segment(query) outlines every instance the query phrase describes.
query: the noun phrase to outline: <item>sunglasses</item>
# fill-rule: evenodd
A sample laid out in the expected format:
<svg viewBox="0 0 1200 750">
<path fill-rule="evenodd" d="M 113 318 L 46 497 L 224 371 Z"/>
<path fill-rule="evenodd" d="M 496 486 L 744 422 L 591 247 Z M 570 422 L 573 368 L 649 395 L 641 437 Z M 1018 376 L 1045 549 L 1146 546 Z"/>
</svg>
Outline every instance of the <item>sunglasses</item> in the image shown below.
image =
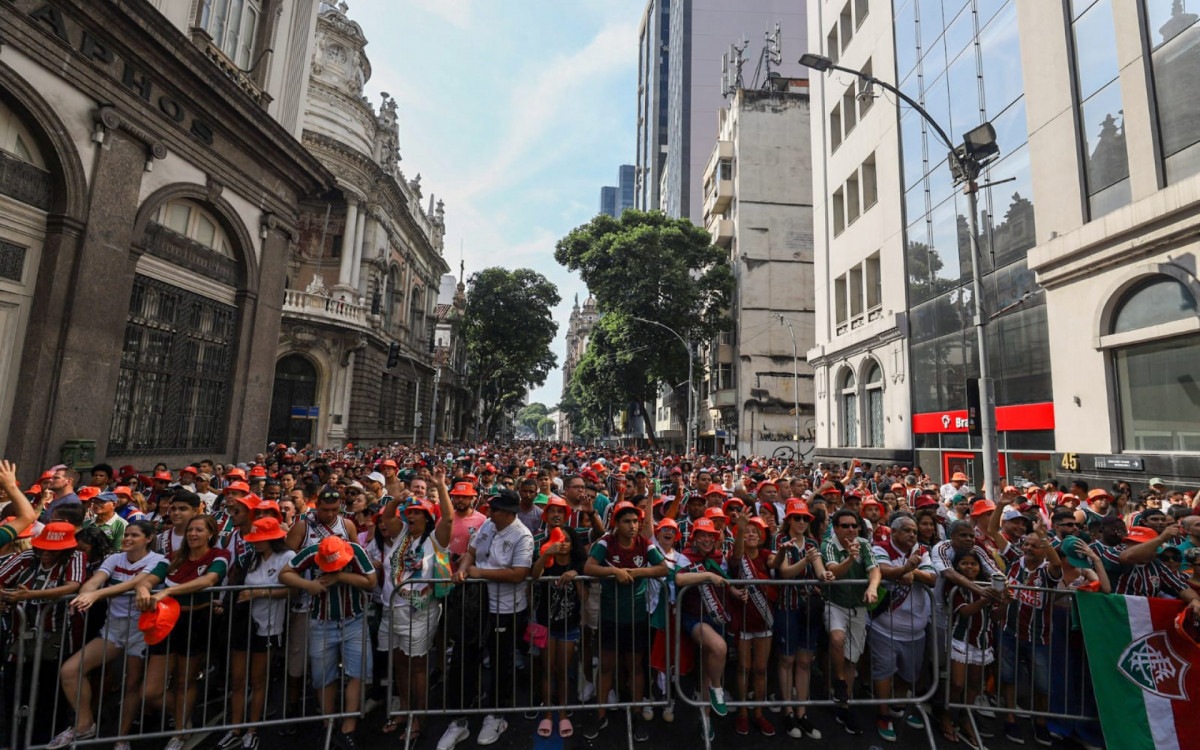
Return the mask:
<svg viewBox="0 0 1200 750">
<path fill-rule="evenodd" d="M 1077 522 L 1073 521 L 1068 522 L 1066 521 L 1062 521 L 1057 524 L 1061 526 L 1072 527 L 1079 527 L 1081 524 Z"/>
<path fill-rule="evenodd" d="M 855 523 L 853 524 L 837 523 L 838 528 L 849 529 L 855 529 L 859 528 L 859 524 Z"/>
</svg>

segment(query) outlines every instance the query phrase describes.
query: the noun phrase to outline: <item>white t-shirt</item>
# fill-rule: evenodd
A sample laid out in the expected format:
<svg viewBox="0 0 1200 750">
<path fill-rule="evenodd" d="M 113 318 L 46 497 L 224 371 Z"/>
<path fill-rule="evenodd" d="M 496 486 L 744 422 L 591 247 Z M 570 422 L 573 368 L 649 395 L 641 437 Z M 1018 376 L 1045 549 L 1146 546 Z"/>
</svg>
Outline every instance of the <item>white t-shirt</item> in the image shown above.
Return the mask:
<svg viewBox="0 0 1200 750">
<path fill-rule="evenodd" d="M 903 585 L 897 582 L 884 580 L 881 585 L 890 593 L 888 600 L 875 612 L 870 627 L 884 634 L 891 634 L 894 640 L 910 642 L 922 637 L 930 620 L 931 608 L 928 590 L 921 585 Z M 877 564 L 898 567 L 906 564 L 907 556 L 893 545 L 876 545 L 872 548 Z M 922 551 L 918 571 L 935 572 L 928 552 L 918 545 L 916 549 Z"/>
<path fill-rule="evenodd" d="M 274 636 L 282 633 L 287 620 L 287 599 L 258 598 L 251 601 L 251 615 L 255 623 L 257 634 L 261 636 Z M 246 586 L 270 586 L 279 584 L 279 574 L 297 553 L 289 549 L 284 551 L 275 553 L 258 561 L 258 565 L 251 570 L 247 570 L 244 581 Z"/>
<path fill-rule="evenodd" d="M 136 562 L 131 562 L 125 552 L 110 555 L 102 562 L 99 570 L 107 573 L 108 577 L 105 586 L 112 586 L 127 582 L 144 572 L 153 572 L 161 578 L 165 578 L 169 564 L 164 556 L 155 552 L 149 552 Z M 133 612 L 133 592 L 111 598 L 108 605 L 108 618 L 115 620 L 119 620 L 135 616 Z M 154 571 L 159 564 L 163 565 L 161 570 Z"/>
<path fill-rule="evenodd" d="M 491 519 L 487 520 L 475 535 L 472 546 L 475 550 L 476 566 L 483 569 L 496 570 L 532 566 L 535 546 L 531 532 L 524 524 L 515 519 L 504 530 L 498 530 Z M 498 614 L 512 614 L 525 611 L 528 605 L 526 583 L 506 583 L 488 581 L 490 612 Z"/>
</svg>

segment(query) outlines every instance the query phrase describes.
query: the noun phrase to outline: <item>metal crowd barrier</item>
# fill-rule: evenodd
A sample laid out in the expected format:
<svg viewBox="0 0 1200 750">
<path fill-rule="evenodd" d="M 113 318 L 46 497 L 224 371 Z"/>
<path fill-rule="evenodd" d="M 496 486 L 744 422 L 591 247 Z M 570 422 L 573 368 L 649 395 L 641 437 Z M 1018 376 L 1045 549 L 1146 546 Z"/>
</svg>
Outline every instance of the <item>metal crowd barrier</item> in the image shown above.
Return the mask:
<svg viewBox="0 0 1200 750">
<path fill-rule="evenodd" d="M 426 739 L 425 718 L 433 716 L 461 719 L 472 716 L 524 714 L 526 719 L 535 720 L 546 714 L 603 710 L 626 714 L 625 740 L 633 748 L 633 711 L 643 712 L 669 708 L 672 699 L 670 682 L 658 696 L 641 661 L 632 665 L 645 691 L 639 701 L 630 692 L 629 667 L 616 657 L 611 682 L 617 701 L 601 694 L 600 672 L 605 654 L 635 642 L 646 646 L 645 657 L 654 638 L 648 615 L 642 620 L 608 628 L 599 604 L 603 579 L 579 575 L 570 583 L 586 593 L 587 602 L 579 601 L 579 628 L 568 630 L 554 623 L 538 622 L 542 597 L 549 597 L 560 584 L 557 576 L 500 585 L 504 600 L 518 589 L 525 589 L 527 608 L 515 616 L 495 612 L 486 581 L 476 578 L 457 584 L 444 600 L 431 599 L 413 611 L 408 603 L 383 608 L 379 635 L 388 627 L 419 656 L 426 646 L 425 629 L 435 629 L 425 660 L 409 658 L 388 659 L 389 719 L 411 722 L 415 716 L 421 723 L 422 739 Z M 618 606 L 626 604 L 620 597 L 629 596 L 628 607 L 635 606 L 634 586 L 617 586 Z M 412 688 L 423 683 L 426 688 L 426 705 L 418 707 L 411 702 Z M 590 682 L 597 694 L 585 701 L 580 697 L 583 683 Z M 538 646 L 537 625 L 545 629 L 546 646 Z M 549 648 L 559 649 L 552 669 Z M 414 617 L 416 613 L 437 610 L 437 614 Z M 410 747 L 411 735 L 404 735 L 404 748 Z M 558 721 L 553 721 L 551 734 L 557 734 Z M 611 722 L 606 737 L 616 731 Z M 583 728 L 574 726 L 575 737 Z M 405 669 L 397 670 L 397 660 Z"/>
<path fill-rule="evenodd" d="M 9 748 L 41 749 L 61 730 L 75 724 L 75 707 L 84 703 L 85 683 L 97 729 L 95 736 L 73 742 L 80 746 L 158 738 L 184 737 L 234 729 L 247 730 L 329 720 L 356 719 L 362 715 L 362 688 L 357 708 L 347 704 L 347 668 L 340 655 L 334 664 L 337 710 L 323 714 L 311 680 L 311 648 L 330 650 L 342 646 L 323 631 L 319 645 L 308 636 L 312 625 L 301 591 L 279 586 L 219 586 L 203 590 L 213 602 L 190 615 L 184 612 L 167 642 L 167 650 L 185 652 L 160 654 L 152 647 L 139 658 L 122 649 L 83 675 L 70 698 L 59 686 L 61 679 L 79 673 L 67 666 L 75 652 L 104 633 L 119 638 L 138 632 L 136 606 L 129 617 L 110 622 L 101 604 L 66 619 L 69 634 L 56 632 L 61 617 L 44 617 L 41 603 L 25 603 L 40 610 L 33 627 L 18 627 L 10 634 L 15 643 L 4 663 L 7 699 L 12 702 Z M 361 657 L 360 672 L 369 676 L 370 632 L 364 625 L 359 646 Z M 237 598 L 244 591 L 282 593 L 280 600 L 259 598 L 238 605 Z M 44 604 L 58 612 L 65 611 L 72 597 Z M 264 622 L 257 624 L 249 609 L 268 602 L 277 606 L 258 608 Z M 161 688 L 146 691 L 147 682 L 162 680 Z M 235 673 L 246 675 L 245 686 L 234 684 Z M 232 721 L 239 695 L 241 721 Z M 331 720 L 326 729 L 326 746 L 334 727 Z M 248 721 L 251 706 L 260 717 Z M 182 709 L 177 703 L 181 687 L 184 691 Z M 251 689 L 259 693 L 251 703 Z M 124 596 L 132 604 L 132 593 Z"/>
<path fill-rule="evenodd" d="M 564 600 L 554 596 L 557 577 L 509 584 L 494 598 L 482 579 L 456 584 L 447 597 L 380 603 L 365 617 L 358 646 L 362 679 L 357 702 L 348 693 L 347 663 L 334 659 L 333 703 L 325 714 L 313 683 L 312 648 L 325 652 L 339 645 L 328 631 L 315 636 L 302 592 L 280 586 L 225 586 L 208 589 L 214 604 L 180 620 L 176 637 L 194 653 L 157 685 L 168 657 L 156 653 L 140 659 L 120 650 L 76 681 L 70 697 L 59 684 L 75 651 L 101 634 L 136 632 L 137 609 L 125 622 L 104 623 L 98 606 L 65 622 L 46 613 L 65 611 L 69 598 L 41 606 L 25 602 L 23 616 L 0 618 L 10 625 L 0 684 L 7 706 L 9 748 L 39 750 L 76 719 L 73 707 L 89 702 L 97 721 L 97 736 L 75 741 L 79 746 L 180 736 L 198 741 L 199 735 L 324 721 L 327 748 L 337 721 L 362 718 L 371 683 L 386 682 L 387 717 L 421 724 L 422 739 L 429 740 L 429 718 L 557 714 L 603 710 L 626 715 L 625 739 L 632 748 L 634 712 L 674 714 L 675 702 L 698 709 L 706 750 L 712 750 L 708 695 L 701 690 L 703 665 L 715 642 L 727 652 L 720 672 L 729 710 L 795 711 L 843 705 L 832 698 L 831 600 L 840 587 L 864 588 L 864 581 L 730 580 L 718 592 L 729 619 L 714 641 L 696 642 L 683 626 L 703 584 L 676 587 L 666 630 L 656 630 L 644 613 L 614 628 L 598 601 L 602 580 L 579 576 L 570 584 L 589 595 L 578 602 L 579 633 L 562 629 Z M 943 665 L 950 665 L 941 703 L 950 713 L 965 713 L 979 738 L 975 715 L 982 710 L 1044 718 L 1067 734 L 1096 720 L 1082 644 L 1070 627 L 1072 592 L 1011 587 L 1013 595 L 1037 598 L 1050 613 L 1048 646 L 1003 637 L 1003 618 L 995 618 L 993 663 L 953 681 L 956 656 L 949 637 L 958 622 L 924 586 L 914 585 L 904 595 L 927 598 L 927 616 L 912 615 L 894 596 L 870 613 L 865 604 L 848 613 L 864 625 L 846 627 L 846 646 L 858 656 L 856 680 L 848 680 L 848 710 L 885 706 L 919 717 L 930 748 L 937 748 L 929 705 L 939 693 Z M 779 612 L 788 593 L 804 613 L 804 657 L 782 658 L 780 629 L 796 623 Z M 249 590 L 283 595 L 268 608 L 260 622 L 235 614 L 239 594 Z M 902 670 L 908 690 L 901 696 L 893 674 L 890 696 L 880 693 L 885 681 L 872 679 L 876 660 L 881 668 Z M 808 662 L 807 689 L 783 692 L 779 685 L 795 680 L 797 662 Z M 767 673 L 754 669 L 754 640 L 769 641 Z M 918 655 L 893 636 L 895 632 L 922 633 L 923 653 Z M 513 616 L 499 612 L 519 590 L 525 592 L 527 608 Z M 171 711 L 180 687 L 194 693 L 192 710 Z M 633 587 L 617 586 L 617 608 L 635 607 Z M 601 665 L 611 666 L 614 703 L 600 679 Z M 761 628 L 765 600 L 771 603 L 771 635 Z M 556 622 L 538 622 L 540 613 L 555 605 Z M 870 620 L 891 617 L 889 628 L 872 629 Z M 916 732 L 892 714 L 896 732 Z M 598 694 L 584 699 L 581 688 L 591 682 Z M 278 632 L 284 637 L 265 642 L 258 634 Z M 637 650 L 643 658 L 628 660 L 619 655 Z M 1006 657 L 1015 669 L 1001 674 Z M 606 740 L 616 738 L 611 719 Z M 761 596 L 742 596 L 752 586 Z M 986 710 L 974 701 L 985 695 Z M 241 688 L 244 673 L 251 693 Z"/>
<path fill-rule="evenodd" d="M 945 681 L 945 705 L 950 715 L 965 715 L 974 736 L 981 737 L 978 715 L 1006 717 L 1004 721 L 1031 718 L 1048 726 L 1048 731 L 1065 738 L 1073 735 L 1093 745 L 1103 744 L 1094 693 L 1082 636 L 1074 611 L 1075 591 L 1008 585 L 1006 598 L 990 613 L 990 653 L 965 648 L 952 637 L 941 636 L 950 672 Z M 948 636 L 966 630 L 967 619 L 948 611 Z M 1037 630 L 1029 631 L 1027 621 L 1017 619 L 1017 600 L 1029 607 Z M 985 735 L 1001 733 L 998 725 Z M 1015 612 L 1009 616 L 1010 602 Z"/>
<path fill-rule="evenodd" d="M 830 591 L 840 587 L 866 589 L 865 580 L 839 580 L 828 582 L 803 579 L 731 579 L 719 588 L 727 621 L 723 627 L 714 628 L 712 620 L 705 620 L 725 644 L 727 661 L 737 660 L 735 675 L 739 676 L 735 689 L 723 684 L 730 716 L 740 710 L 771 710 L 839 706 L 832 693 L 833 657 L 830 642 L 830 626 L 841 624 L 827 607 Z M 893 658 L 902 647 L 889 633 L 872 638 L 871 618 L 885 615 L 892 618 L 916 617 L 904 611 L 886 612 L 886 601 L 872 613 L 866 603 L 849 611 L 850 618 L 861 618 L 865 630 L 859 635 L 856 625 L 844 630 L 843 655 L 857 651 L 855 680 L 847 680 L 848 711 L 860 707 L 906 708 L 921 718 L 923 732 L 932 750 L 937 750 L 931 719 L 926 707 L 938 692 L 939 654 L 932 638 L 935 609 L 927 605 L 928 616 L 910 624 L 909 629 L 923 634 L 913 642 L 920 642 L 921 655 L 909 669 L 908 695 L 896 696 L 897 672 L 890 677 L 891 697 L 876 696 L 877 683 L 872 676 L 872 645 L 882 652 L 886 643 Z M 754 650 L 740 645 L 742 641 L 764 637 L 761 631 L 750 633 L 755 638 L 743 638 L 747 622 L 756 623 L 760 628 L 764 619 L 750 614 L 752 608 L 761 612 L 762 600 L 742 599 L 732 592 L 758 586 L 760 591 L 778 590 L 775 599 L 781 599 L 787 590 L 799 588 L 800 627 L 807 642 L 794 653 L 807 652 L 810 659 L 807 691 L 793 686 L 794 695 L 752 695 L 747 691 L 747 666 L 741 662 L 745 654 L 735 654 L 734 650 Z M 706 645 L 684 631 L 685 611 L 694 608 L 684 602 L 687 597 L 699 597 L 705 584 L 690 584 L 678 587 L 672 665 L 684 665 L 683 648 L 692 648 L 696 653 L 694 664 L 703 669 Z M 710 700 L 697 680 L 695 693 L 683 684 L 684 670 L 676 668 L 673 673 L 674 693 L 682 703 L 699 709 L 705 749 L 712 750 Z M 772 608 L 774 616 L 770 630 L 772 662 L 779 670 L 781 635 L 775 626 L 790 627 L 777 602 Z M 930 589 L 914 583 L 904 596 L 922 596 L 932 601 Z M 861 727 L 864 738 L 876 728 L 870 724 Z M 904 724 L 898 716 L 888 715 L 894 724 Z M 770 685 L 770 673 L 764 682 Z"/>
</svg>

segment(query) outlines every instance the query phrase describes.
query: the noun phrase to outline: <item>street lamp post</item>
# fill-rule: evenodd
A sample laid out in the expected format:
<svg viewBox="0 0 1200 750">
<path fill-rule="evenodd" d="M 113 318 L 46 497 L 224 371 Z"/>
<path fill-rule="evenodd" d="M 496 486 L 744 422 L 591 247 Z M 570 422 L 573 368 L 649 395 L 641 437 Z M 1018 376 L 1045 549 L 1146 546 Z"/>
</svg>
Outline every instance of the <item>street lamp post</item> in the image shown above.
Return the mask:
<svg viewBox="0 0 1200 750">
<path fill-rule="evenodd" d="M 995 131 L 991 123 L 984 123 L 965 134 L 963 144 L 956 147 L 943 129 L 918 103 L 894 86 L 863 72 L 835 65 L 830 58 L 810 53 L 800 57 L 800 64 L 819 72 L 835 70 L 853 75 L 872 85 L 877 85 L 892 93 L 915 110 L 932 128 L 949 149 L 949 162 L 955 186 L 962 185 L 968 202 L 974 305 L 974 325 L 976 330 L 979 367 L 980 424 L 984 462 L 984 483 L 985 497 L 995 499 L 1000 495 L 995 402 L 993 383 L 991 379 L 986 328 L 989 318 L 984 312 L 982 293 L 981 256 L 978 240 L 977 196 L 978 188 L 976 180 L 984 167 L 1000 154 L 995 139 Z"/>
<path fill-rule="evenodd" d="M 634 320 L 648 324 L 657 326 L 666 330 L 676 337 L 684 345 L 688 358 L 688 419 L 686 425 L 686 433 L 685 456 L 692 444 L 695 426 L 694 382 L 693 373 L 693 357 L 690 342 L 673 329 L 659 322 L 635 316 L 629 316 Z"/>
<path fill-rule="evenodd" d="M 800 413 L 798 367 L 798 346 L 792 325 L 790 321 L 786 319 L 784 315 L 780 314 L 778 315 L 781 325 L 786 325 L 789 331 L 793 345 L 794 353 L 793 367 L 794 385 L 794 396 L 795 430 L 794 439 L 795 443 L 796 459 L 798 462 L 801 455 L 800 446 Z"/>
</svg>

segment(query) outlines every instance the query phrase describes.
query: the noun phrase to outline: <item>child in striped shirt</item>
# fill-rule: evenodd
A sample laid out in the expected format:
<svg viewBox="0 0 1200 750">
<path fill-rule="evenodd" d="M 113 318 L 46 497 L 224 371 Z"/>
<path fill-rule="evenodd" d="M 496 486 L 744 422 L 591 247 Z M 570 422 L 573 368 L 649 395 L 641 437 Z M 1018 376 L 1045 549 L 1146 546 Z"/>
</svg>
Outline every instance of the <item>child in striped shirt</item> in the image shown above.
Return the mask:
<svg viewBox="0 0 1200 750">
<path fill-rule="evenodd" d="M 972 704 L 984 683 L 984 668 L 994 661 L 993 643 L 992 600 L 965 586 L 956 585 L 949 592 L 951 655 L 950 673 L 951 683 L 951 696 L 959 699 L 962 704 Z M 958 552 L 953 562 L 953 569 L 969 581 L 984 585 L 990 585 L 985 567 L 975 549 Z M 942 734 L 948 742 L 957 742 L 960 738 L 973 748 L 982 747 L 969 722 L 965 723 L 947 711 L 942 718 Z M 954 721 L 957 718 L 962 729 L 956 731 Z"/>
</svg>

